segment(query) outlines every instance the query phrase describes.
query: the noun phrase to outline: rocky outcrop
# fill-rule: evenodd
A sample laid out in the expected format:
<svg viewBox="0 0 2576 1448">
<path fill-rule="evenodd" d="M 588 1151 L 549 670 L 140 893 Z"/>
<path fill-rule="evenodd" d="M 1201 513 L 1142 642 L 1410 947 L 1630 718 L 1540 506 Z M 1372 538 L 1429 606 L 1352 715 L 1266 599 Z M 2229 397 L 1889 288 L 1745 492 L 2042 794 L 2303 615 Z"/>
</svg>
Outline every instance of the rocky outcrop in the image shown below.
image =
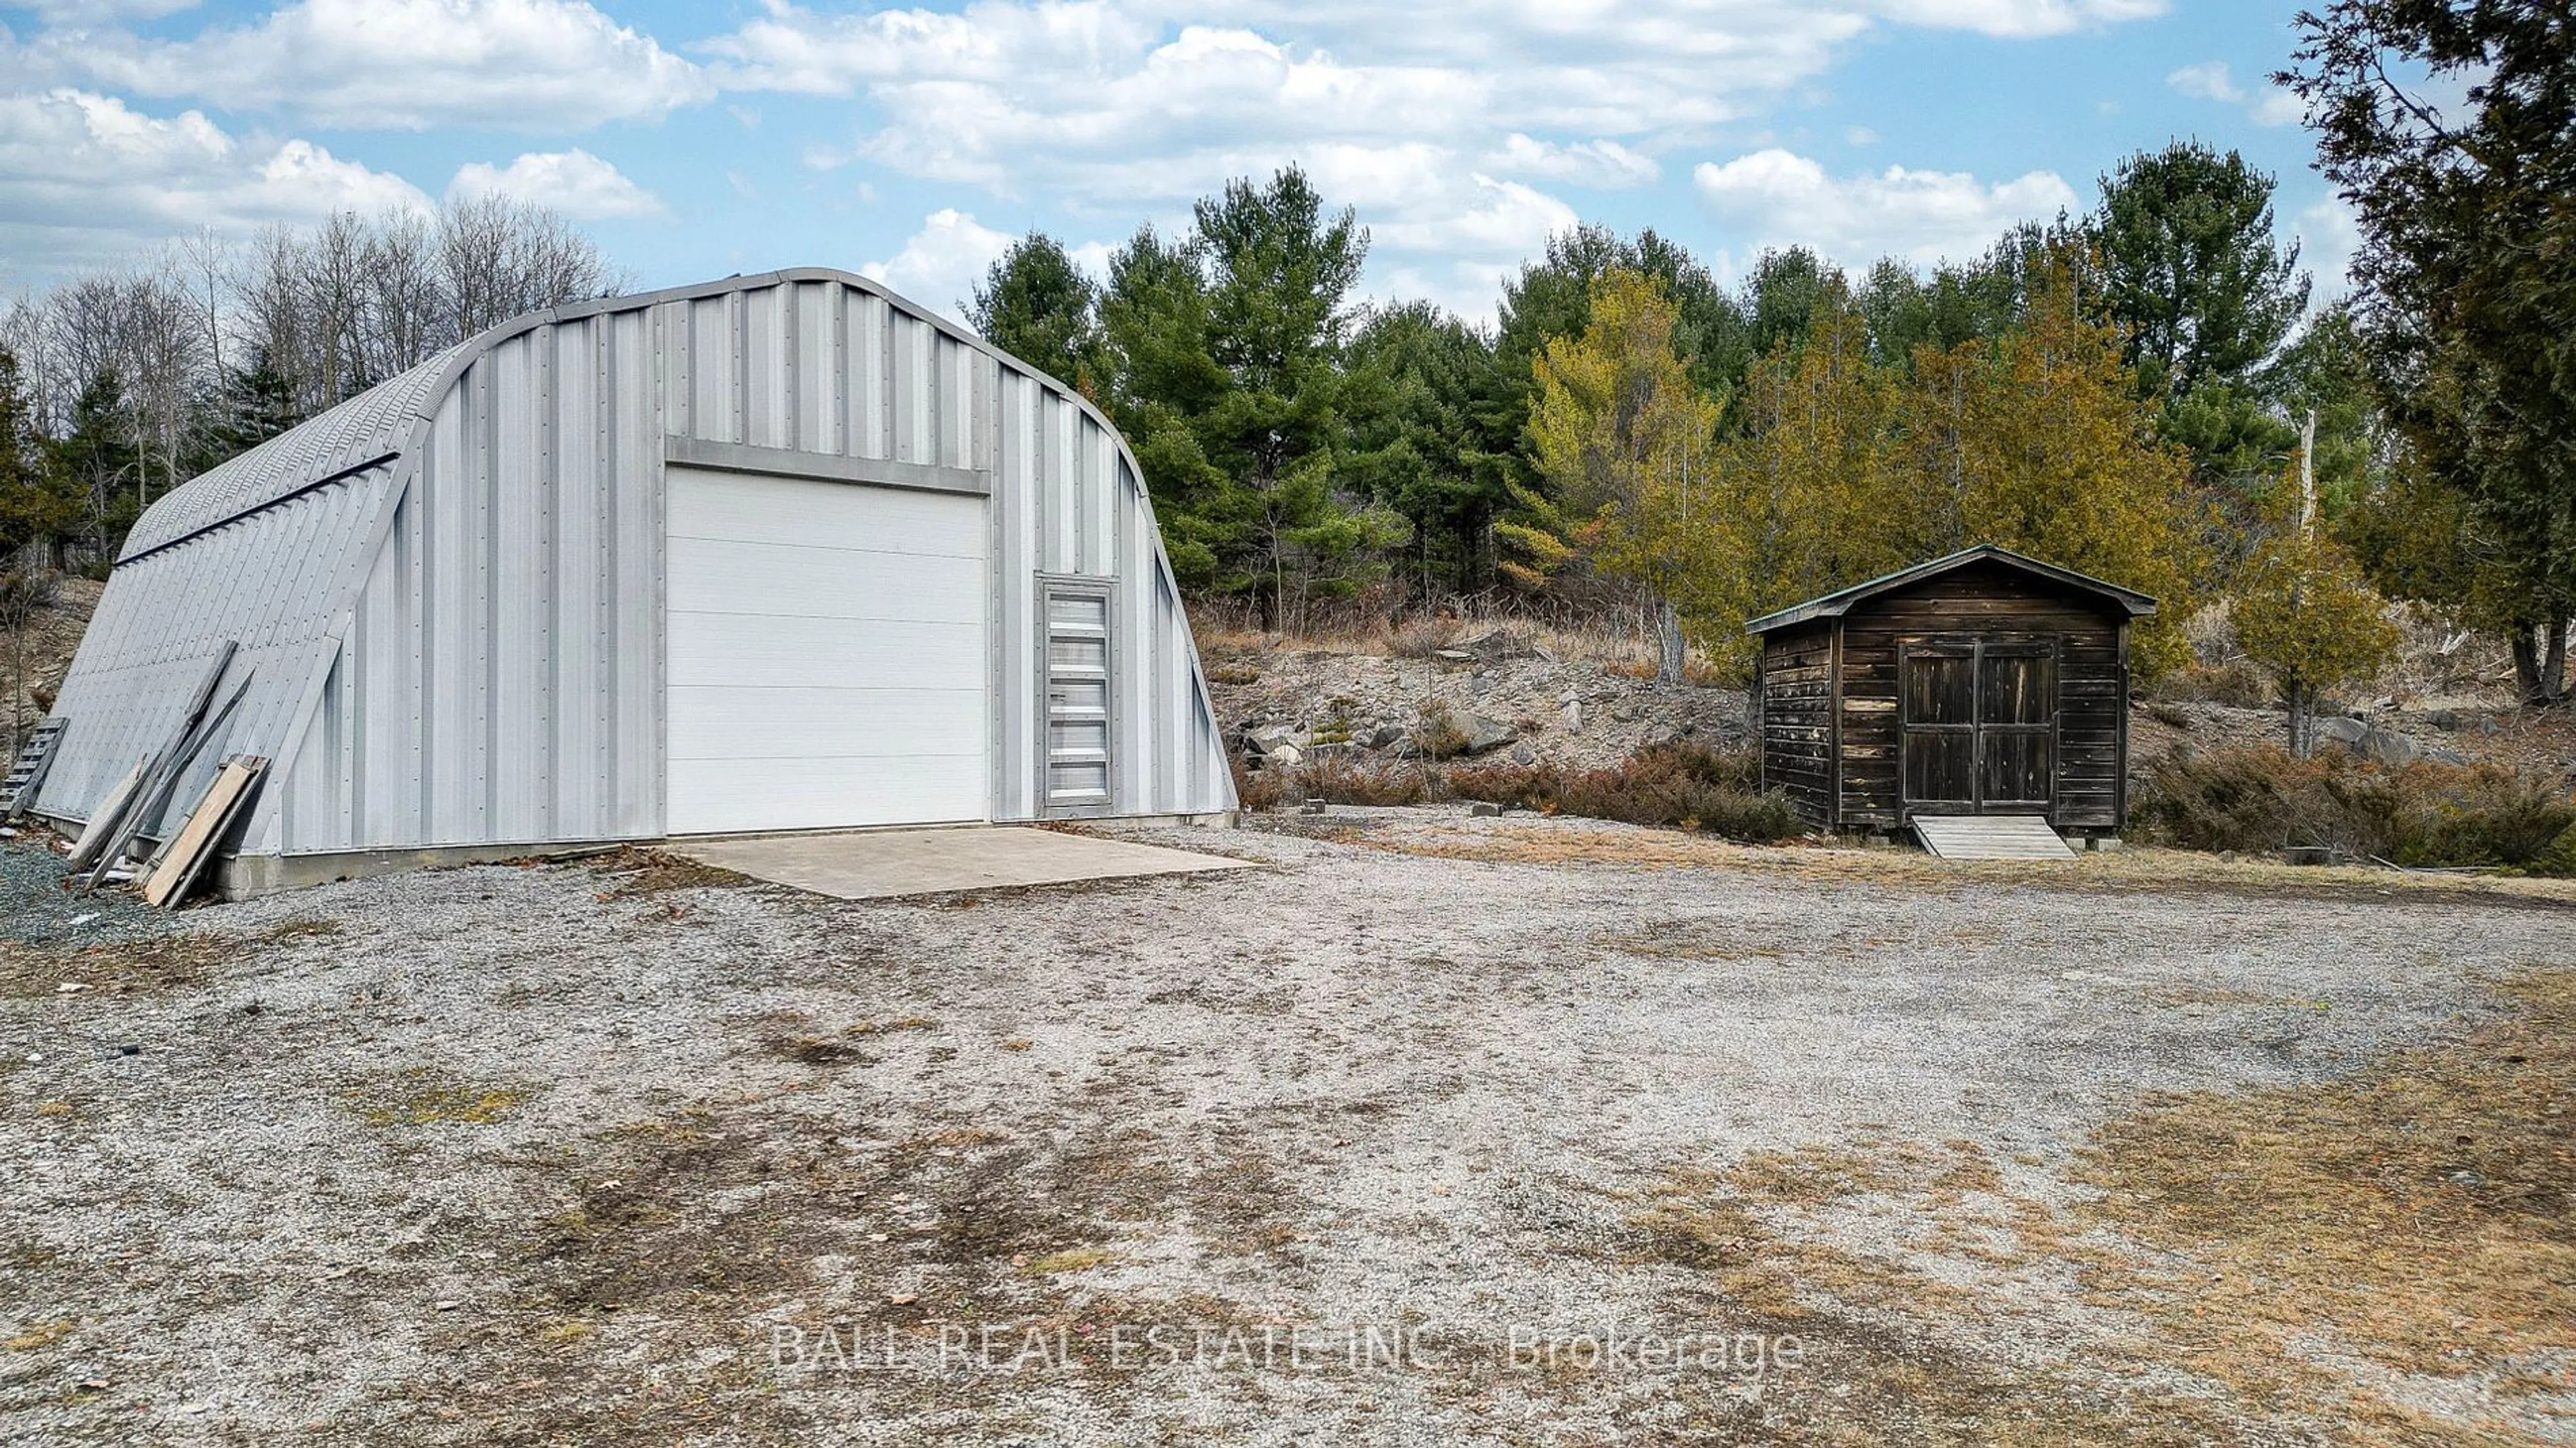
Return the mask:
<svg viewBox="0 0 2576 1448">
<path fill-rule="evenodd" d="M 1728 749 L 1746 744 L 1743 690 L 1659 685 L 1586 660 L 1562 661 L 1550 651 L 1499 631 L 1462 640 L 1428 658 L 1402 658 L 1301 648 L 1212 651 L 1208 659 L 1212 698 L 1230 741 L 1252 759 L 1278 765 L 1309 762 L 1326 749 L 1363 760 L 1419 757 L 1429 708 L 1441 713 L 1454 738 L 1441 740 L 1443 757 L 1494 758 L 1588 769 L 1613 763 L 1648 743 L 1690 738 Z"/>
</svg>

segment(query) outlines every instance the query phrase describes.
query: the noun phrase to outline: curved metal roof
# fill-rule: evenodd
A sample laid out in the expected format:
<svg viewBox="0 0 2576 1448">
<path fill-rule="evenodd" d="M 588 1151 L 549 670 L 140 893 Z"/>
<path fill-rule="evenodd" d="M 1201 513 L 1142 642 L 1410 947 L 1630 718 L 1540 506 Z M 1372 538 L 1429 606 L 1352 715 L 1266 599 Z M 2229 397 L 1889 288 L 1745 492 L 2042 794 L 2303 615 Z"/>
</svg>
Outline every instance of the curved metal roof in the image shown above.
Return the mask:
<svg viewBox="0 0 2576 1448">
<path fill-rule="evenodd" d="M 120 565 L 336 478 L 400 457 L 407 468 L 415 463 L 422 434 L 455 381 L 475 359 L 512 337 L 561 321 L 803 281 L 836 281 L 879 297 L 1013 369 L 1044 379 L 1116 438 L 1115 426 L 1078 390 L 873 280 L 831 268 L 793 268 L 549 308 L 511 319 L 458 344 L 191 480 L 152 504 L 128 534 Z M 1142 473 L 1129 457 L 1129 466 L 1141 485 Z"/>
<path fill-rule="evenodd" d="M 408 450 L 415 422 L 435 410 L 449 361 L 481 343 L 479 339 L 444 351 L 205 472 L 154 502 L 129 532 L 118 562 L 126 562 L 268 505 L 305 488 L 386 460 Z"/>
</svg>

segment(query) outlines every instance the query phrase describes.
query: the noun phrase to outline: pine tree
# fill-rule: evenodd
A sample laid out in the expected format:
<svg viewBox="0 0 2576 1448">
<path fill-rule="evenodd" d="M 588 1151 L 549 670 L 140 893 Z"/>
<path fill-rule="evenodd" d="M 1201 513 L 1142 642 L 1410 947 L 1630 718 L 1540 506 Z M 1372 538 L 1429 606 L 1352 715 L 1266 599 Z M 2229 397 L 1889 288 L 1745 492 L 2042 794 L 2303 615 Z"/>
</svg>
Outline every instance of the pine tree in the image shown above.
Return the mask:
<svg viewBox="0 0 2576 1448">
<path fill-rule="evenodd" d="M 92 546 L 101 557 L 113 557 L 118 541 L 143 510 L 147 475 L 129 400 L 119 375 L 112 367 L 95 373 L 75 401 L 69 433 L 53 443 L 53 466 L 60 483 L 79 504 Z"/>
<path fill-rule="evenodd" d="M 66 491 L 33 420 L 31 402 L 19 362 L 13 353 L 0 347 L 0 570 L 13 566 L 13 560 L 32 545 L 57 542 L 78 517 L 78 508 Z"/>
<path fill-rule="evenodd" d="M 2313 751 L 2313 720 L 2322 691 L 2368 679 L 2387 663 L 2399 641 L 2398 630 L 2385 618 L 2385 604 L 2351 556 L 2318 525 L 2315 474 L 2304 452 L 2301 470 L 2274 490 L 2274 535 L 2254 552 L 2243 571 L 2231 611 L 2238 641 L 2253 662 L 2273 677 L 2286 704 L 2288 745 L 2295 757 L 2308 758 Z"/>
<path fill-rule="evenodd" d="M 2358 214 L 2363 241 L 2354 258 L 2355 312 L 2383 403 L 2404 435 L 2421 485 L 2451 491 L 2453 503 L 2403 512 L 2465 519 L 2465 569 L 2419 560 L 2380 577 L 2394 589 L 2407 577 L 2448 574 L 2455 589 L 2425 600 L 2472 609 L 2472 621 L 2499 629 L 2511 643 L 2524 698 L 2537 703 L 2566 695 L 2567 626 L 2576 612 L 2576 331 L 2576 218 L 2566 202 L 2576 167 L 2576 64 L 2564 0 L 2336 0 L 2296 17 L 2303 38 L 2294 68 L 2274 78 L 2306 101 L 2323 171 Z"/>
<path fill-rule="evenodd" d="M 1413 529 L 1415 555 L 1407 569 L 1427 607 L 1441 588 L 1469 593 L 1495 580 L 1491 543 L 1493 525 L 1513 505 L 1518 453 L 1519 392 L 1496 359 L 1490 337 L 1427 304 L 1417 302 L 1372 314 L 1347 352 L 1351 391 L 1346 403 L 1353 435 L 1343 472 L 1366 494 L 1407 519 Z"/>
<path fill-rule="evenodd" d="M 1015 242 L 990 268 L 965 308 L 967 321 L 989 342 L 1098 400 L 1101 337 L 1097 309 L 1100 288 L 1075 263 L 1057 239 L 1034 232 Z"/>
<path fill-rule="evenodd" d="M 1147 228 L 1114 256 L 1101 311 L 1111 378 L 1110 409 L 1145 467 L 1176 572 L 1201 587 L 1252 599 L 1273 629 L 1316 597 L 1346 596 L 1386 574 L 1385 554 L 1411 536 L 1401 517 L 1354 495 L 1342 471 L 1347 456 L 1349 383 L 1341 358 L 1352 315 L 1348 303 L 1369 243 L 1349 208 L 1330 214 L 1304 175 L 1292 166 L 1261 186 L 1242 179 L 1197 205 L 1189 238 L 1168 243 Z"/>
</svg>

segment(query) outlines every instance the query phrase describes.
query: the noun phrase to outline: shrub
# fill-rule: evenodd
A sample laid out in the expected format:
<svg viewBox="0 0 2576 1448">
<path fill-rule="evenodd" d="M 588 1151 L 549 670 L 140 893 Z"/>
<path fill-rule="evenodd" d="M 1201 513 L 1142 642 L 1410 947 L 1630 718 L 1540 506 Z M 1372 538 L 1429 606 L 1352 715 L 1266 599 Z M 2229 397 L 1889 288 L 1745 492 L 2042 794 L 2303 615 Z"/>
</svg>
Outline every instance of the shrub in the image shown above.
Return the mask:
<svg viewBox="0 0 2576 1448">
<path fill-rule="evenodd" d="M 1370 806 L 1418 805 L 1429 797 L 1430 785 L 1425 770 L 1417 766 L 1363 764 L 1341 754 L 1322 754 L 1296 772 L 1291 792 L 1298 798 L 1321 799 L 1331 803 Z"/>
<path fill-rule="evenodd" d="M 1468 736 L 1458 722 L 1450 705 L 1443 699 L 1431 698 L 1421 706 L 1419 721 L 1412 732 L 1413 741 L 1427 757 L 1437 760 L 1449 759 L 1461 753 L 1469 742 Z"/>
<path fill-rule="evenodd" d="M 1648 745 L 1611 768 L 1568 773 L 1549 765 L 1523 766 L 1502 765 L 1451 770 L 1444 783 L 1454 797 L 1636 824 L 1695 830 L 1735 840 L 1770 842 L 1797 836 L 1804 828 L 1785 799 L 1757 792 L 1758 760 L 1749 753 L 1728 753 L 1693 744 Z"/>
<path fill-rule="evenodd" d="M 1285 770 L 1250 770 L 1244 756 L 1234 755 L 1229 760 L 1240 808 L 1247 811 L 1260 811 L 1276 808 L 1289 797 L 1290 781 Z"/>
<path fill-rule="evenodd" d="M 2524 864 L 2526 873 L 2576 879 L 2576 824 L 2572 824 L 2556 837 L 2550 845 Z"/>
<path fill-rule="evenodd" d="M 1435 617 L 1413 616 L 1398 621 L 1389 628 L 1387 639 L 1388 653 L 1399 658 L 1423 658 L 1449 646 L 1457 634 L 1459 626 L 1454 619 Z"/>
<path fill-rule="evenodd" d="M 2465 766 L 2423 762 L 2393 768 L 2338 752 L 2302 762 L 2275 747 L 2174 754 L 2155 766 L 2134 810 L 2143 831 L 2185 848 L 2218 851 L 2270 852 L 2294 845 L 2327 846 L 2404 865 L 2546 867 L 2555 861 L 2558 842 L 2576 823 L 2576 804 L 2561 785 L 2494 766 Z"/>
</svg>

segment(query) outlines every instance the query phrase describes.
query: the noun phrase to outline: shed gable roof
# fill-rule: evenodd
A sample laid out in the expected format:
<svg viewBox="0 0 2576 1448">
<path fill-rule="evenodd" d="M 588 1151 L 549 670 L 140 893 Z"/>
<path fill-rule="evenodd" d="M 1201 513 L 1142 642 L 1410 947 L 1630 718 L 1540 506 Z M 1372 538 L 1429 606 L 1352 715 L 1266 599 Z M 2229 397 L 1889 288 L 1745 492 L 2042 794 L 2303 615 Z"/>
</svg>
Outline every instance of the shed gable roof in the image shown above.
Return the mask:
<svg viewBox="0 0 2576 1448">
<path fill-rule="evenodd" d="M 1747 634 L 1759 635 L 1815 620 L 1841 617 L 1859 603 L 1977 563 L 1994 562 L 2092 596 L 2130 617 L 2150 616 L 2157 610 L 2155 598 L 1990 544 L 1982 544 L 1897 571 L 1752 620 L 1745 625 Z"/>
</svg>

